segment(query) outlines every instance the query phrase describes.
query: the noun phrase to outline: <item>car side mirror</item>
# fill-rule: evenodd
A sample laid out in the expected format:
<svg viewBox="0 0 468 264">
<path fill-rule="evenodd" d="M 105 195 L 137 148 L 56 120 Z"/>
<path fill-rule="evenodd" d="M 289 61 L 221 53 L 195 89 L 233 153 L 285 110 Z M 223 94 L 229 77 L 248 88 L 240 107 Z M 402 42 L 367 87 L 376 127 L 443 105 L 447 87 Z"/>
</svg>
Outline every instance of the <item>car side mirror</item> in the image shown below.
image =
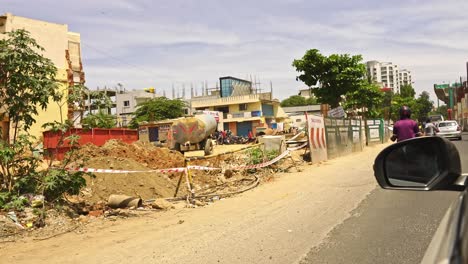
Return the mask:
<svg viewBox="0 0 468 264">
<path fill-rule="evenodd" d="M 423 190 L 446 189 L 450 189 L 461 174 L 461 166 L 459 154 L 454 144 L 446 139 L 439 137 L 421 137 L 403 141 L 393 144 L 381 151 L 377 157 L 374 164 L 374 174 L 381 188 L 390 189 Z"/>
</svg>

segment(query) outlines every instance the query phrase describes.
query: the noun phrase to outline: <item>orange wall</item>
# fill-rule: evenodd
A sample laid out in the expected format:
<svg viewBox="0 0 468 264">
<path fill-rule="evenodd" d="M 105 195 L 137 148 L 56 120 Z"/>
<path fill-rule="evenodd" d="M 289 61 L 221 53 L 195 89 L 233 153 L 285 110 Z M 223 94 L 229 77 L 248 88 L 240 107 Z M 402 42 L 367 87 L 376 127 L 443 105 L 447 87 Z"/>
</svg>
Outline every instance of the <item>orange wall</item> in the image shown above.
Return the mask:
<svg viewBox="0 0 468 264">
<path fill-rule="evenodd" d="M 237 135 L 237 123 L 235 122 L 229 122 L 229 130 L 231 130 L 233 135 Z"/>
</svg>

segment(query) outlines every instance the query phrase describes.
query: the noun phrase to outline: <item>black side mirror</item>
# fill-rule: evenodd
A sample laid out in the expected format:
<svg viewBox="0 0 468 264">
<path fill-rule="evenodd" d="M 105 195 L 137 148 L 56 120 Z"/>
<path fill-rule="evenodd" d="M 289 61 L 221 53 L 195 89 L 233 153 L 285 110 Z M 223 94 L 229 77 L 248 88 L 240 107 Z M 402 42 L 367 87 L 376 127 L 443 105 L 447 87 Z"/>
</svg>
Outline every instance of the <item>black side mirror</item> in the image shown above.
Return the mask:
<svg viewBox="0 0 468 264">
<path fill-rule="evenodd" d="M 446 189 L 450 189 L 453 184 L 461 174 L 461 166 L 459 154 L 454 144 L 446 139 L 439 137 L 421 137 L 399 142 L 392 145 L 384 149 L 377 157 L 374 164 L 374 174 L 381 188 L 390 189 L 423 190 Z"/>
</svg>

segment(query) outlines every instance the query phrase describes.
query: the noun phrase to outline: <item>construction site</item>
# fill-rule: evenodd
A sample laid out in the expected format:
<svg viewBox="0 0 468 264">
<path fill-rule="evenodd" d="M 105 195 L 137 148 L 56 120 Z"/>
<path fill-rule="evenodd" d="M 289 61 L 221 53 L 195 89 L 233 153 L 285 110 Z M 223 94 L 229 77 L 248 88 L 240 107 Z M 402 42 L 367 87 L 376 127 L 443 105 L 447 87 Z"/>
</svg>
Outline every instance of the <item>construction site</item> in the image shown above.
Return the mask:
<svg viewBox="0 0 468 264">
<path fill-rule="evenodd" d="M 102 146 L 87 144 L 78 149 L 76 162 L 69 166 L 69 170 L 79 170 L 87 172 L 86 179 L 86 187 L 81 190 L 79 195 L 65 195 L 65 203 L 52 207 L 47 212 L 45 223 L 37 223 L 41 220 L 35 212 L 34 198 L 30 197 L 32 206 L 22 211 L 0 215 L 0 242 L 13 241 L 22 237 L 48 237 L 82 228 L 90 221 L 125 218 L 147 213 L 169 210 L 176 207 L 198 208 L 208 205 L 254 188 L 261 184 L 273 180 L 275 173 L 299 170 L 304 161 L 305 145 L 293 144 L 296 148 L 286 149 L 285 136 L 280 136 L 281 143 L 274 146 L 277 150 L 271 150 L 271 144 L 265 149 L 265 143 L 234 145 L 215 145 L 211 155 L 205 156 L 203 150 L 182 153 L 165 147 L 156 147 L 153 143 L 137 141 L 129 144 L 119 140 L 109 140 Z M 302 132 L 293 139 L 305 142 L 305 137 Z M 79 169 L 73 164 L 83 164 Z"/>
</svg>

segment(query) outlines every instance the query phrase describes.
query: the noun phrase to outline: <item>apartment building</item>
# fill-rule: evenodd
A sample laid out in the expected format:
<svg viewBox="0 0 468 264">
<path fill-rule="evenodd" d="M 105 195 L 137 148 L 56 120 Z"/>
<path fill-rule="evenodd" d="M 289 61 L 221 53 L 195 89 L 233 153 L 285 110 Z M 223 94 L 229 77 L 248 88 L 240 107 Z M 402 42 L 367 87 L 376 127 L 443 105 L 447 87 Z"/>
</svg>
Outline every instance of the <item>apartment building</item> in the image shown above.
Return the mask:
<svg viewBox="0 0 468 264">
<path fill-rule="evenodd" d="M 412 84 L 411 75 L 411 71 L 404 69 L 399 69 L 399 66 L 390 62 L 369 61 L 366 62 L 367 72 L 372 81 L 378 84 L 383 88 L 391 88 L 395 93 L 399 93 L 400 89 L 402 85 Z"/>
<path fill-rule="evenodd" d="M 410 71 L 405 69 L 401 69 L 399 73 L 400 86 L 401 85 L 410 85 L 412 84 L 411 73 Z"/>
<path fill-rule="evenodd" d="M 154 93 L 149 93 L 143 90 L 121 91 L 123 90 L 117 92 L 116 97 L 116 110 L 117 122 L 117 126 L 126 127 L 132 119 L 137 106 L 139 104 L 160 96 Z"/>
<path fill-rule="evenodd" d="M 282 123 L 288 117 L 282 109 L 278 100 L 272 98 L 272 92 L 262 93 L 252 87 L 252 82 L 229 76 L 220 78 L 219 88 L 215 89 L 211 89 L 208 95 L 193 97 L 190 99 L 190 103 L 192 111 L 218 111 L 223 113 L 223 126 L 224 130 L 230 130 L 236 135 L 247 136 L 250 129 L 255 135 L 257 127 L 269 127 L 276 128 L 278 123 Z"/>
<path fill-rule="evenodd" d="M 4 38 L 8 37 L 4 33 L 13 31 L 19 29 L 23 29 L 27 30 L 40 46 L 44 48 L 43 56 L 49 58 L 54 64 L 58 70 L 56 78 L 59 82 L 59 89 L 64 95 L 63 107 L 59 107 L 59 104 L 53 102 L 49 103 L 46 111 L 39 109 L 39 114 L 35 117 L 36 122 L 30 129 L 30 134 L 39 137 L 43 131 L 41 127 L 44 123 L 56 121 L 60 121 L 61 116 L 73 119 L 76 115 L 73 106 L 67 106 L 66 99 L 69 88 L 77 84 L 84 84 L 85 80 L 85 76 L 83 70 L 81 56 L 81 43 L 80 34 L 69 31 L 67 24 L 59 24 L 17 16 L 9 13 L 0 16 L 0 38 Z M 12 126 L 8 119 L 2 120 L 2 130 L 8 134 Z"/>
</svg>

